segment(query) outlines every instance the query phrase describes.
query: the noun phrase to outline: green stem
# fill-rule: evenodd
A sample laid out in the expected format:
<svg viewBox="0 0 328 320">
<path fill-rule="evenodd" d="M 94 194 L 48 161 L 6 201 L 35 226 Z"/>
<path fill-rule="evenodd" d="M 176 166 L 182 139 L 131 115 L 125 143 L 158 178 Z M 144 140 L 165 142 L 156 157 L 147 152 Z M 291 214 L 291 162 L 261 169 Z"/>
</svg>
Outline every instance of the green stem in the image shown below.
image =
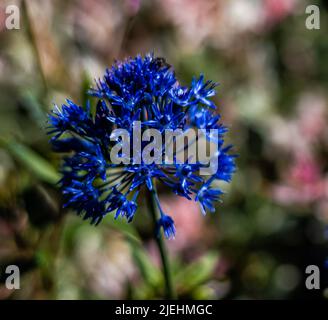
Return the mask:
<svg viewBox="0 0 328 320">
<path fill-rule="evenodd" d="M 163 237 L 161 233 L 157 234 L 159 235 L 155 234 L 155 237 L 160 254 L 161 258 L 162 265 L 165 283 L 166 291 L 166 299 L 176 299 L 177 297 L 173 286 L 172 277 L 168 256 L 165 244 Z M 160 218 L 160 215 L 156 201 L 156 189 L 154 185 L 153 191 L 149 191 L 150 205 L 150 212 L 153 220 L 154 226 L 155 231 L 156 229 L 157 220 Z"/>
<path fill-rule="evenodd" d="M 22 2 L 22 10 L 26 20 L 27 34 L 30 42 L 35 55 L 37 66 L 38 67 L 41 78 L 44 91 L 44 97 L 47 97 L 48 91 L 48 86 L 46 76 L 43 68 L 41 59 L 41 55 L 37 42 L 36 36 L 33 28 L 32 19 L 29 12 L 28 3 L 24 0 Z"/>
</svg>

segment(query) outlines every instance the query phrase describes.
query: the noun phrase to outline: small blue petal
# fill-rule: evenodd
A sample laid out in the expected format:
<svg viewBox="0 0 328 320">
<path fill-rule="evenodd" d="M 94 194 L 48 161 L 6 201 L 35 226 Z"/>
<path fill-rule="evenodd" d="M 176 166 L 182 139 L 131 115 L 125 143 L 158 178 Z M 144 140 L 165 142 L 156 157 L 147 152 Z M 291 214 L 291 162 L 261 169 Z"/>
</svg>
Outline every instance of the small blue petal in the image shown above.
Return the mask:
<svg viewBox="0 0 328 320">
<path fill-rule="evenodd" d="M 164 234 L 167 239 L 170 239 L 175 237 L 176 231 L 173 219 L 170 216 L 166 215 L 162 215 L 160 219 L 157 222 L 157 235 L 159 235 L 160 229 L 163 228 Z"/>
</svg>

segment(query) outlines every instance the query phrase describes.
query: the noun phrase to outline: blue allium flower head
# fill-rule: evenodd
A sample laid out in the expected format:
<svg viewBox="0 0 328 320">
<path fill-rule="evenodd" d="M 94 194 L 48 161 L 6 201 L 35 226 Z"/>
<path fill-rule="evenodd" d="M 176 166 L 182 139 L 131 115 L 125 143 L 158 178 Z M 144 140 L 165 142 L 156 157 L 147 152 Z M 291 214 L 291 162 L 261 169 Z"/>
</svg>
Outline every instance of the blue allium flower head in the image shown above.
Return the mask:
<svg viewBox="0 0 328 320">
<path fill-rule="evenodd" d="M 84 108 L 69 100 L 59 109 L 56 105 L 49 117 L 49 132 L 52 136 L 50 141 L 54 151 L 65 153 L 61 170 L 62 178 L 59 183 L 63 192 L 66 206 L 73 208 L 77 213 L 94 224 L 100 223 L 104 216 L 111 212 L 115 212 L 115 218 L 123 217 L 129 222 L 133 220 L 138 206 L 138 197 L 142 188 L 147 188 L 152 191 L 156 190 L 154 186 L 155 181 L 164 185 L 177 195 L 198 202 L 203 213 L 215 211 L 215 204 L 223 193 L 217 186 L 218 181 L 230 182 L 235 169 L 235 155 L 230 154 L 231 146 L 224 146 L 224 136 L 227 130 L 220 122 L 220 116 L 214 103 L 211 99 L 215 94 L 216 84 L 211 81 L 205 81 L 203 75 L 193 79 L 189 87 L 180 85 L 170 65 L 162 58 L 157 58 L 152 53 L 143 57 L 139 56 L 115 63 L 89 92 L 90 100 L 96 99 L 93 109 L 88 103 Z M 206 166 L 199 160 L 192 162 L 166 161 L 166 150 L 161 149 L 162 162 L 147 163 L 141 156 L 141 152 L 135 152 L 135 146 L 129 146 L 127 150 L 121 150 L 121 157 L 128 161 L 118 164 L 111 159 L 111 152 L 117 144 L 123 143 L 118 133 L 114 134 L 114 129 L 123 129 L 128 132 L 132 140 L 140 144 L 142 150 L 150 142 L 139 141 L 134 129 L 139 121 L 141 133 L 148 129 L 156 129 L 164 137 L 165 130 L 180 130 L 184 133 L 192 128 L 202 130 L 207 143 L 216 144 L 217 152 L 213 155 L 217 163 L 216 171 L 209 176 L 200 174 L 200 170 Z M 162 228 L 167 239 L 175 236 L 174 220 L 162 211 L 157 194 L 156 201 L 160 214 L 157 224 L 158 231 Z"/>
</svg>

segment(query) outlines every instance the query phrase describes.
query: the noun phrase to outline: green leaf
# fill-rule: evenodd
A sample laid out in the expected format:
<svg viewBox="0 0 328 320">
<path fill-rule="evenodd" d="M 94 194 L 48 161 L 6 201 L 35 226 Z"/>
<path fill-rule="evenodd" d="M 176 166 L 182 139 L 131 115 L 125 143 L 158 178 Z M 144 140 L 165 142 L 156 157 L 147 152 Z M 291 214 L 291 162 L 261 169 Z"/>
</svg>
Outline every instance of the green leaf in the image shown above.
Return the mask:
<svg viewBox="0 0 328 320">
<path fill-rule="evenodd" d="M 87 72 L 83 72 L 82 76 L 81 91 L 81 96 L 82 106 L 85 107 L 90 97 L 88 94 L 89 89 L 91 88 L 92 82 L 90 79 L 89 74 L 88 76 Z"/>
<path fill-rule="evenodd" d="M 147 284 L 152 287 L 155 288 L 159 286 L 163 283 L 163 278 L 161 272 L 153 263 L 150 258 L 144 250 L 144 249 L 141 245 L 136 243 L 135 241 L 131 241 L 129 238 L 128 240 L 131 247 L 133 257 L 140 271 L 142 277 Z"/>
<path fill-rule="evenodd" d="M 200 285 L 206 281 L 211 278 L 218 260 L 219 255 L 215 252 L 210 252 L 188 266 L 180 269 L 180 272 L 176 276 L 176 283 L 178 287 L 182 291 L 188 292 L 189 291 Z"/>
<path fill-rule="evenodd" d="M 46 114 L 44 111 L 44 109 L 36 97 L 31 91 L 27 90 L 23 91 L 22 90 L 21 96 L 22 94 L 22 100 L 26 109 L 27 109 L 29 113 L 31 118 L 35 121 L 40 128 L 43 128 L 46 122 L 47 118 Z"/>
<path fill-rule="evenodd" d="M 133 224 L 131 224 L 127 222 L 122 219 L 115 219 L 111 216 L 106 219 L 106 220 L 109 227 L 122 233 L 128 240 L 133 242 L 137 245 L 141 246 L 141 240 Z"/>
<path fill-rule="evenodd" d="M 55 169 L 50 163 L 28 147 L 24 145 L 14 141 L 6 141 L 2 139 L 0 141 L 0 146 L 2 146 L 17 160 L 23 165 L 32 173 L 34 174 L 41 180 L 48 183 L 53 184 L 57 183 L 59 181 L 60 177 L 59 173 Z"/>
</svg>

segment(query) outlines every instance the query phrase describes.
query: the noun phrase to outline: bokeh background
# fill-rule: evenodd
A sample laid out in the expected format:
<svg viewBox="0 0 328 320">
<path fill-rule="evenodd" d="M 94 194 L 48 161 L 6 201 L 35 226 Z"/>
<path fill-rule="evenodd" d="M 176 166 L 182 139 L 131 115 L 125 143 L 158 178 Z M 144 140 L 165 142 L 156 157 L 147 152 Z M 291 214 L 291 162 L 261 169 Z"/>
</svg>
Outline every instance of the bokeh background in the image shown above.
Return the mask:
<svg viewBox="0 0 328 320">
<path fill-rule="evenodd" d="M 85 91 L 115 60 L 152 51 L 174 66 L 178 78 L 185 84 L 190 83 L 192 76 L 204 73 L 206 77 L 220 83 L 215 99 L 224 122 L 229 128 L 228 140 L 236 146 L 238 170 L 231 185 L 224 185 L 225 195 L 215 214 L 203 217 L 196 204 L 170 194 L 164 189 L 160 189 L 160 196 L 166 210 L 176 221 L 178 233 L 175 240 L 167 241 L 174 271 L 175 283 L 180 298 L 203 299 L 291 299 L 295 298 L 324 299 L 328 297 L 327 229 L 328 219 L 328 104 L 327 95 L 328 73 L 327 3 L 323 1 L 281 0 L 116 0 L 28 0 L 24 1 L 0 0 L 0 299 L 151 299 L 163 297 L 163 280 L 146 206 L 141 202 L 134 224 L 116 221 L 109 215 L 99 227 L 90 226 L 71 212 L 62 209 L 62 198 L 55 185 L 60 158 L 51 151 L 46 133 L 46 115 L 55 103 L 60 105 L 68 97 L 81 104 L 87 99 Z M 5 267 L 10 264 L 17 264 L 21 271 L 21 290 L 8 290 L 5 286 Z M 304 285 L 306 265 L 318 265 L 321 272 L 321 290 L 307 290 Z M 308 30 L 305 26 L 305 6 L 316 3 L 320 9 L 320 30 Z M 7 30 L 5 26 L 5 7 L 15 3 L 20 9 L 20 30 Z"/>
</svg>

